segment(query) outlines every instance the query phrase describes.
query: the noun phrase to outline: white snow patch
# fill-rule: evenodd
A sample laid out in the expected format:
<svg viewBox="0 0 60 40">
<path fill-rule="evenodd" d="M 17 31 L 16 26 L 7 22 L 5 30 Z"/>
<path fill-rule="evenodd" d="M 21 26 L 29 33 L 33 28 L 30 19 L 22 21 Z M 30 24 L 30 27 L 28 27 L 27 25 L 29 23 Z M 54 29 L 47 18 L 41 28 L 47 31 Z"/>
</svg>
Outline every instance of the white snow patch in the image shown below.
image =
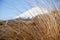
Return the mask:
<svg viewBox="0 0 60 40">
<path fill-rule="evenodd" d="M 48 11 L 44 9 L 40 9 L 40 7 L 35 7 L 23 13 L 18 16 L 14 17 L 16 18 L 20 18 L 19 17 L 26 19 L 27 18 L 31 18 L 36 16 L 40 14 L 48 13 Z"/>
</svg>

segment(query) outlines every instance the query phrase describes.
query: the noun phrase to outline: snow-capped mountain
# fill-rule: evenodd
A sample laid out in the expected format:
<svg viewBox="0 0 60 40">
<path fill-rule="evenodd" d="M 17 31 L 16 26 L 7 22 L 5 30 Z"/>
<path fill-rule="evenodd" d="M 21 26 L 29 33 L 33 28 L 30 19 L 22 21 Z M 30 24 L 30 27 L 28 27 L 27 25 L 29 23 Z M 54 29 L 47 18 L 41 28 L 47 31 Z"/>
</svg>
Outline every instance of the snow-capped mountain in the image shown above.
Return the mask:
<svg viewBox="0 0 60 40">
<path fill-rule="evenodd" d="M 48 13 L 48 11 L 44 9 L 40 9 L 40 7 L 35 7 L 23 13 L 18 16 L 14 17 L 16 18 L 20 18 L 18 17 L 23 18 L 25 19 L 34 17 L 40 14 Z"/>
</svg>

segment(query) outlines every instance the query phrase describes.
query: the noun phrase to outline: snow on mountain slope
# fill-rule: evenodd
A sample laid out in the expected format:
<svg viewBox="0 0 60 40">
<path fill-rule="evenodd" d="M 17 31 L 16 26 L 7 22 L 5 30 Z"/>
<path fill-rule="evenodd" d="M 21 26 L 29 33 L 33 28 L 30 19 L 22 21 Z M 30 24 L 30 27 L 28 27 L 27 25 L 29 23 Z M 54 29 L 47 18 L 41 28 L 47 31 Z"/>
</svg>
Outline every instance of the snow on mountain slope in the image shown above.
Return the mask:
<svg viewBox="0 0 60 40">
<path fill-rule="evenodd" d="M 40 14 L 48 13 L 48 11 L 43 9 L 38 8 L 40 7 L 37 7 L 33 8 L 23 13 L 18 16 L 14 17 L 16 18 L 20 18 L 19 17 L 26 19 L 27 18 L 31 18 L 36 16 Z"/>
</svg>

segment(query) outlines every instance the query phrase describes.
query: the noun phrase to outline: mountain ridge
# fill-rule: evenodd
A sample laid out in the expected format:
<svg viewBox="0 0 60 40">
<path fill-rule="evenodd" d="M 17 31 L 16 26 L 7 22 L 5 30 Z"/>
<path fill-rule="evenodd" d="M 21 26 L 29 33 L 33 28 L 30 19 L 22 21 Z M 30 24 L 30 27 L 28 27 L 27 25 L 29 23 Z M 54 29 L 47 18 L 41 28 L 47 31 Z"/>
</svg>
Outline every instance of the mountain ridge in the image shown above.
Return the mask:
<svg viewBox="0 0 60 40">
<path fill-rule="evenodd" d="M 48 13 L 48 11 L 44 9 L 41 8 L 40 10 L 40 7 L 35 7 L 23 13 L 18 16 L 14 17 L 15 18 L 19 18 L 20 17 L 25 19 L 34 17 L 40 14 Z"/>
</svg>

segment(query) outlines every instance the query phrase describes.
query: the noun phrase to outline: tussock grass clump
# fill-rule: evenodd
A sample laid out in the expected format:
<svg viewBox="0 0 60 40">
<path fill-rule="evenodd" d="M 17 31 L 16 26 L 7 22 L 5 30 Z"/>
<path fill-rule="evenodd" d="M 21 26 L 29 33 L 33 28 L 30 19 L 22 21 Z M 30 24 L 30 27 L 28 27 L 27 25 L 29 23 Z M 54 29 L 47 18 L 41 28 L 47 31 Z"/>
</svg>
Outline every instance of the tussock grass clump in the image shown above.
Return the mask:
<svg viewBox="0 0 60 40">
<path fill-rule="evenodd" d="M 0 25 L 0 40 L 60 40 L 60 15 L 58 11 L 55 11 L 47 14 L 41 14 L 35 17 L 36 17 L 28 21 L 19 21 L 17 22 L 17 21 L 12 21 L 12 20 L 10 22 L 8 21 L 7 25 L 4 24 L 4 21 L 3 23 L 2 26 Z M 1 23 L 0 24 L 1 24 Z"/>
</svg>

